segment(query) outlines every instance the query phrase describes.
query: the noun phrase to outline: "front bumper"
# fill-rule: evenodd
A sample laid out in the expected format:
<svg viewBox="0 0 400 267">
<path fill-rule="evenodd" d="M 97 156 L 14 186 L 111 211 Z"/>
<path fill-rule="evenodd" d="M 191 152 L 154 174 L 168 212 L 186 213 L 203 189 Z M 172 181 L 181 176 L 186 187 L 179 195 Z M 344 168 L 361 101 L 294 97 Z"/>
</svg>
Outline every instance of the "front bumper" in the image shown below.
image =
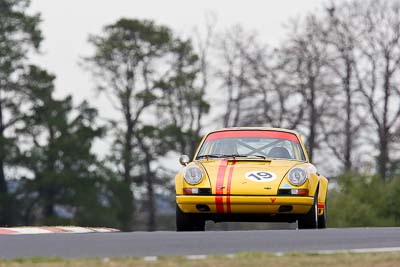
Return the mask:
<svg viewBox="0 0 400 267">
<path fill-rule="evenodd" d="M 314 202 L 314 198 L 306 196 L 220 196 L 212 195 L 208 196 L 188 195 L 176 195 L 176 202 L 181 210 L 185 213 L 221 214 L 261 214 L 269 215 L 282 214 L 306 214 L 310 209 Z M 199 205 L 205 205 L 209 207 L 209 211 L 199 211 Z M 291 206 L 291 211 L 281 211 L 280 206 Z M 220 205 L 219 212 L 217 212 L 217 205 Z M 223 213 L 222 211 L 221 204 L 223 207 Z"/>
</svg>

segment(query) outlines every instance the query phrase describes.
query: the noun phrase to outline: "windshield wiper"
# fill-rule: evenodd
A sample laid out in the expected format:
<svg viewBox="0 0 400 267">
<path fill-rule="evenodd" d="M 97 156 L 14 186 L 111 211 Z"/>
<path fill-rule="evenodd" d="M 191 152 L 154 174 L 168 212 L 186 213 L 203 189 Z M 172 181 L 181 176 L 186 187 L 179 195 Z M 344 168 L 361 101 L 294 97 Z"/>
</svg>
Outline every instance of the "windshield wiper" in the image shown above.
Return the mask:
<svg viewBox="0 0 400 267">
<path fill-rule="evenodd" d="M 197 159 L 204 158 L 235 158 L 244 157 L 248 158 L 255 157 L 259 158 L 266 159 L 266 157 L 261 155 L 255 155 L 237 154 L 207 154 L 203 155 L 197 156 Z"/>
<path fill-rule="evenodd" d="M 260 155 L 249 155 L 251 156 L 261 158 L 266 159 L 267 157 Z"/>
<path fill-rule="evenodd" d="M 248 155 L 242 154 L 204 154 L 206 155 L 201 155 L 197 157 L 197 159 L 204 158 L 229 158 L 233 157 L 231 158 L 242 157 L 249 157 Z"/>
<path fill-rule="evenodd" d="M 197 156 L 197 159 L 204 158 L 222 158 L 227 156 L 223 154 L 206 154 L 204 155 Z"/>
<path fill-rule="evenodd" d="M 261 155 L 255 155 L 239 154 L 234 154 L 230 155 L 227 156 L 231 157 L 235 157 L 233 158 L 238 157 L 244 157 L 248 158 L 255 157 L 266 159 L 266 157 Z"/>
<path fill-rule="evenodd" d="M 241 154 L 231 154 L 229 155 L 225 155 L 228 157 L 234 157 L 232 158 L 241 157 L 249 157 L 249 155 Z"/>
</svg>

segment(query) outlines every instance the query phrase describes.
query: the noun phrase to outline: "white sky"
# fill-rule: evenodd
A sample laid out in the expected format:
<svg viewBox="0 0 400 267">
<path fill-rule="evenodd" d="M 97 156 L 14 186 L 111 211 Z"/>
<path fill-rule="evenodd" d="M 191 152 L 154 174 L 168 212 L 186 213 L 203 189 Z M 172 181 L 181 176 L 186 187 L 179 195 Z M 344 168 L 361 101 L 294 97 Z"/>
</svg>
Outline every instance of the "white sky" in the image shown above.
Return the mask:
<svg viewBox="0 0 400 267">
<path fill-rule="evenodd" d="M 40 12 L 43 20 L 41 27 L 45 38 L 41 48 L 41 55 L 34 56 L 33 61 L 56 75 L 56 96 L 63 96 L 71 93 L 77 103 L 86 98 L 100 110 L 100 114 L 104 117 L 108 117 L 113 112 L 104 98 L 96 98 L 95 85 L 90 74 L 78 65 L 81 57 L 90 55 L 92 50 L 87 41 L 89 34 L 99 34 L 103 26 L 113 23 L 122 17 L 154 20 L 157 23 L 171 27 L 177 33 L 183 35 L 190 35 L 194 28 L 204 26 L 206 14 L 211 12 L 217 15 L 217 28 L 221 30 L 240 23 L 245 29 L 254 30 L 260 34 L 260 38 L 270 44 L 275 45 L 283 38 L 285 33 L 283 25 L 291 18 L 303 15 L 322 6 L 327 1 L 321 0 L 198 0 L 112 0 L 32 0 L 31 11 Z M 97 143 L 95 149 L 98 153 L 103 154 L 108 148 L 104 142 Z"/>
<path fill-rule="evenodd" d="M 43 21 L 41 26 L 45 39 L 41 47 L 42 55 L 34 57 L 34 61 L 44 67 L 57 76 L 56 85 L 58 95 L 72 94 L 76 100 L 91 99 L 95 96 L 94 87 L 90 73 L 83 70 L 78 64 L 80 57 L 90 55 L 91 47 L 87 42 L 88 34 L 98 34 L 104 25 L 110 24 L 122 17 L 129 17 L 143 19 L 151 19 L 157 22 L 168 26 L 180 34 L 190 34 L 194 27 L 203 25 L 206 12 L 214 12 L 218 18 L 218 28 L 223 29 L 238 23 L 242 24 L 245 28 L 259 32 L 263 40 L 273 44 L 284 36 L 283 24 L 291 18 L 316 9 L 323 4 L 324 0 L 196 0 L 109 0 L 32 0 L 31 10 L 41 13 Z"/>
</svg>

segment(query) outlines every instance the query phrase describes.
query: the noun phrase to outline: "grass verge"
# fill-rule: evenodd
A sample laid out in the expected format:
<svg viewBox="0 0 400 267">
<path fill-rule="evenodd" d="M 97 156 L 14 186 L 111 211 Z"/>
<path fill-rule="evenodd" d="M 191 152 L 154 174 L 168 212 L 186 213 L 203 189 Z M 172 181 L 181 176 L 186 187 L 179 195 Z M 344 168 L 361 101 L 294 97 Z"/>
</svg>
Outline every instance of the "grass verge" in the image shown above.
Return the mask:
<svg viewBox="0 0 400 267">
<path fill-rule="evenodd" d="M 396 267 L 400 266 L 400 252 L 394 252 L 392 253 L 364 253 L 360 254 L 348 253 L 342 253 L 326 255 L 297 253 L 286 254 L 282 256 L 277 256 L 273 254 L 261 253 L 240 253 L 236 254 L 232 257 L 221 255 L 211 255 L 205 259 L 195 260 L 188 259 L 184 257 L 174 257 L 170 256 L 164 257 L 160 257 L 156 260 L 152 261 L 146 261 L 141 258 L 81 259 L 66 260 L 58 258 L 36 258 L 24 259 L 0 260 L 0 267 L 6 266 L 15 267 L 65 267 L 69 266 L 88 267 L 147 266 L 152 267 L 179 267 L 183 266 L 196 267 L 231 267 L 252 266 L 250 267 L 266 266 L 270 267 L 275 266 L 295 267 L 306 266 L 313 266 L 336 267 L 342 266 L 351 267 Z"/>
</svg>

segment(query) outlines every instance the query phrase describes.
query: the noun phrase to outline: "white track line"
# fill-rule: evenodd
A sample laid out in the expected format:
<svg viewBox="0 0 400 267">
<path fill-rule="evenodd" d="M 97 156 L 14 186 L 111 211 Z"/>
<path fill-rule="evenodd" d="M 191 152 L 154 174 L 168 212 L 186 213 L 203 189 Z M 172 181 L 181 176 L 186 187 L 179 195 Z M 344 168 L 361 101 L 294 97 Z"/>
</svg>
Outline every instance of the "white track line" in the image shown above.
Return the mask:
<svg viewBox="0 0 400 267">
<path fill-rule="evenodd" d="M 89 233 L 94 232 L 93 230 L 89 228 L 79 227 L 68 226 L 66 227 L 56 227 L 62 230 L 69 231 L 67 232 L 80 233 Z"/>
<path fill-rule="evenodd" d="M 42 229 L 34 227 L 18 227 L 18 229 L 10 228 L 10 230 L 15 231 L 17 232 L 15 233 L 12 234 L 47 234 L 52 233 L 51 231 L 44 229 Z"/>
</svg>

